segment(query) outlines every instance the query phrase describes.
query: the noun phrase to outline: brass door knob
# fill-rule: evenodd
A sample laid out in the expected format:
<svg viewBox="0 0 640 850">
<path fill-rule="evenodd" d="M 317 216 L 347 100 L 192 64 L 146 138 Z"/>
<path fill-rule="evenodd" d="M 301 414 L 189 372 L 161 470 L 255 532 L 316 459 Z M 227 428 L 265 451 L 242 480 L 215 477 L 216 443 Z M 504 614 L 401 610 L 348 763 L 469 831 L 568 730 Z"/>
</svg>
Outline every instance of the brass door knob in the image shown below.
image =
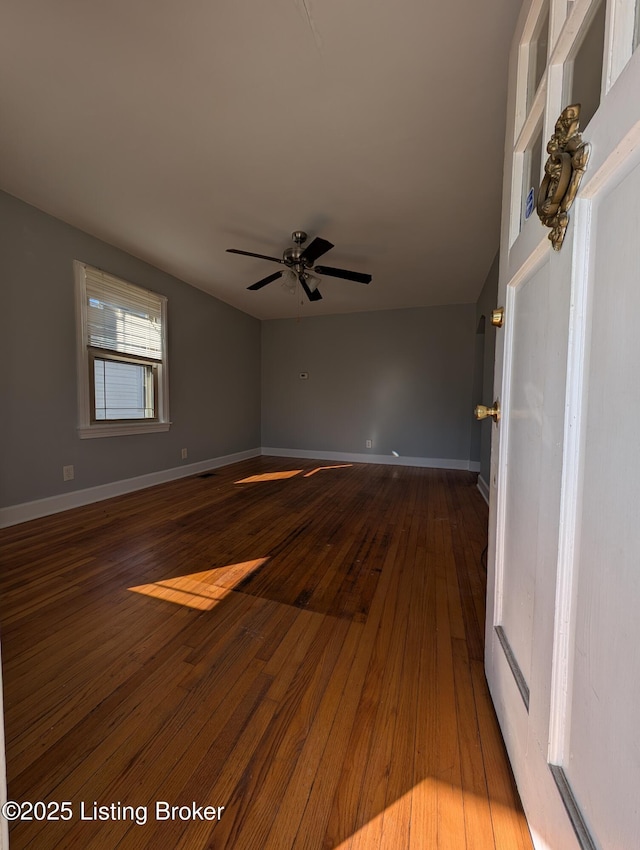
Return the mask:
<svg viewBox="0 0 640 850">
<path fill-rule="evenodd" d="M 494 327 L 501 328 L 504 322 L 504 307 L 498 307 L 500 308 L 493 309 L 491 315 L 491 323 Z"/>
<path fill-rule="evenodd" d="M 496 400 L 491 408 L 484 405 L 477 405 L 474 411 L 475 419 L 482 420 L 489 417 L 493 418 L 495 422 L 498 422 L 500 418 L 500 410 L 499 401 Z"/>
</svg>

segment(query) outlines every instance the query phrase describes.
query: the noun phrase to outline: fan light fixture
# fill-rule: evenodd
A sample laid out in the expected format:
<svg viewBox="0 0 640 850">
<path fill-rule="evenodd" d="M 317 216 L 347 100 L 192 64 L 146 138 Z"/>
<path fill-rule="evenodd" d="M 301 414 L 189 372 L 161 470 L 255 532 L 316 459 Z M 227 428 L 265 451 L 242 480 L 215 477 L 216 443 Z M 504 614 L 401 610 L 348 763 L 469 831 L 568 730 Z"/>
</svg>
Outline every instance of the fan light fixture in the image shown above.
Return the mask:
<svg viewBox="0 0 640 850">
<path fill-rule="evenodd" d="M 298 283 L 298 279 L 296 274 L 290 269 L 283 273 L 283 278 L 281 286 L 287 292 L 291 294 L 295 294 L 297 287 Z"/>
<path fill-rule="evenodd" d="M 316 290 L 321 280 L 316 276 L 309 273 L 304 273 L 303 276 L 307 284 L 310 291 L 313 292 Z"/>
<path fill-rule="evenodd" d="M 283 272 L 282 288 L 287 292 L 291 294 L 296 294 L 301 275 L 308 288 L 309 292 L 313 293 L 317 288 L 320 282 L 320 278 L 307 272 L 302 272 L 298 273 L 292 269 Z"/>
</svg>

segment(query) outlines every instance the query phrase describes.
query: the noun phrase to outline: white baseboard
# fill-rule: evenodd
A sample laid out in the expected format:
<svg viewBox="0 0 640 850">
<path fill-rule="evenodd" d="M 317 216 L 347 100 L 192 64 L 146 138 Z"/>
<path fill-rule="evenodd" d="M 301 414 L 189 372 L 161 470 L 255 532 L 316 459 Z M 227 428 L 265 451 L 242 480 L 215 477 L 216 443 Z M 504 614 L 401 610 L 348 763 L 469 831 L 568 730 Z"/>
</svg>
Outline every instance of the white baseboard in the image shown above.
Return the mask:
<svg viewBox="0 0 640 850">
<path fill-rule="evenodd" d="M 100 501 L 159 484 L 189 476 L 238 462 L 261 454 L 260 448 L 253 449 L 135 477 L 21 504 L 0 509 L 0 528 L 6 527 L 70 509 Z"/>
<path fill-rule="evenodd" d="M 468 460 L 437 458 L 411 457 L 388 455 L 378 455 L 362 453 L 351 453 L 303 450 L 268 447 L 262 447 L 262 455 L 292 458 L 329 460 L 343 462 L 379 464 L 474 471 L 479 471 L 479 464 Z"/>
<path fill-rule="evenodd" d="M 474 471 L 478 465 L 474 462 L 456 459 L 393 456 L 361 453 L 349 453 L 261 447 L 131 478 L 16 505 L 0 508 L 0 528 L 6 527 L 150 487 L 159 484 L 186 477 L 261 455 L 294 458 L 328 460 L 349 463 L 367 463 Z"/>
<path fill-rule="evenodd" d="M 482 475 L 478 475 L 477 488 L 481 494 L 488 505 L 489 505 L 489 487 Z"/>
</svg>

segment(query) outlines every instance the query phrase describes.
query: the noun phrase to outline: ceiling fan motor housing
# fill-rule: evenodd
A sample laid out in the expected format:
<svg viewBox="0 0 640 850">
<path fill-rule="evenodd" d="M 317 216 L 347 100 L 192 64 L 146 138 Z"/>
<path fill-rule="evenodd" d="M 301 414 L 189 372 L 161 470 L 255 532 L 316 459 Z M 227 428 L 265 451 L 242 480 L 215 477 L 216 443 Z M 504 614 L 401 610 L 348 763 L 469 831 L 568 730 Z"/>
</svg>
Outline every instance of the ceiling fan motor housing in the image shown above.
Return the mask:
<svg viewBox="0 0 640 850">
<path fill-rule="evenodd" d="M 301 260 L 301 256 L 303 252 L 301 245 L 296 245 L 296 246 L 285 249 L 283 253 L 283 260 L 286 265 L 290 267 L 304 263 L 304 260 Z"/>
<path fill-rule="evenodd" d="M 303 231 L 299 230 L 293 232 L 291 237 L 295 245 L 284 250 L 283 255 L 283 261 L 289 268 L 295 268 L 298 273 L 302 273 L 305 268 L 311 268 L 312 264 L 311 262 L 302 257 L 303 251 L 302 245 L 307 239 L 307 233 Z"/>
</svg>

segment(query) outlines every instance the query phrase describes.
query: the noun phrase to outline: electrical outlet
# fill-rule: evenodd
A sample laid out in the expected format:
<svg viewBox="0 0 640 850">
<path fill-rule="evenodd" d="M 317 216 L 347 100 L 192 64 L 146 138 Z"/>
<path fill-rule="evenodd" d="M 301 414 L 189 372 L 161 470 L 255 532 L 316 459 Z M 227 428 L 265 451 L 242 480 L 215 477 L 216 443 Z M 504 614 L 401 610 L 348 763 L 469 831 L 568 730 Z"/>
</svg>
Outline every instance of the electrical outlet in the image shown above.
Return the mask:
<svg viewBox="0 0 640 850">
<path fill-rule="evenodd" d="M 183 448 L 181 451 L 181 457 L 183 460 L 188 458 L 188 453 L 187 448 Z"/>
<path fill-rule="evenodd" d="M 69 481 L 74 479 L 74 465 L 63 466 L 63 481 Z"/>
<path fill-rule="evenodd" d="M 372 440 L 368 439 L 367 441 L 366 439 L 366 448 L 372 448 Z"/>
</svg>

